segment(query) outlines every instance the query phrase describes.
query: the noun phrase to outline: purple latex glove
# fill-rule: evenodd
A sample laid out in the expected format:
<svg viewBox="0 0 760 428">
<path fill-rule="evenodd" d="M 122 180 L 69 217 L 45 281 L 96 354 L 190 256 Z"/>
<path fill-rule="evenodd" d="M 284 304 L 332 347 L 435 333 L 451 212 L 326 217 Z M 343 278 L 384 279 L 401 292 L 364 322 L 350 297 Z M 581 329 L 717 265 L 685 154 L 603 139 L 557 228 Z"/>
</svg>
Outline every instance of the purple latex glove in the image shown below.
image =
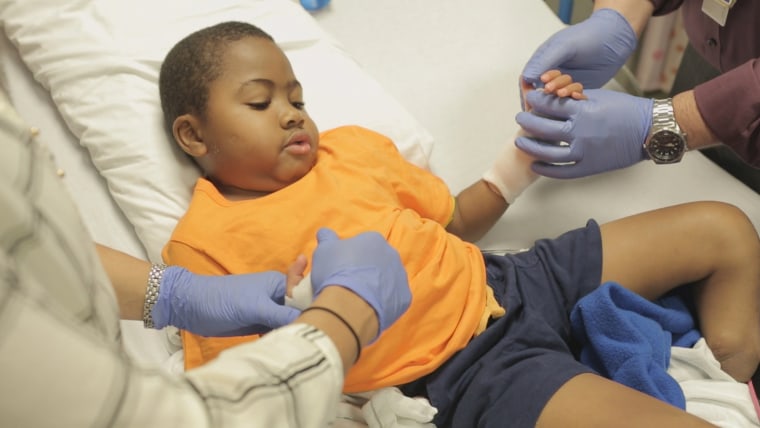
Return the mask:
<svg viewBox="0 0 760 428">
<path fill-rule="evenodd" d="M 613 77 L 636 48 L 637 40 L 634 30 L 625 18 L 613 9 L 600 9 L 593 12 L 590 17 L 579 23 L 567 27 L 555 33 L 536 50 L 525 66 L 522 75 L 525 80 L 537 87 L 542 86 L 540 75 L 552 69 L 559 69 L 562 73 L 571 75 L 573 80 L 581 83 L 588 89 L 600 88 Z"/>
<path fill-rule="evenodd" d="M 290 323 L 300 314 L 299 310 L 284 305 L 284 298 L 286 290 L 286 277 L 283 273 L 270 271 L 259 273 L 219 276 L 207 276 L 194 274 L 181 267 L 170 266 L 164 272 L 159 291 L 159 295 L 152 312 L 155 328 L 161 328 L 170 325 L 204 336 L 233 336 L 263 333 Z"/>
<path fill-rule="evenodd" d="M 383 236 L 375 232 L 364 232 L 353 237 L 341 240 L 332 229 L 323 228 L 318 231 L 317 238 L 319 243 L 313 255 L 311 277 L 313 291 L 315 298 L 326 286 L 335 285 L 342 286 L 356 293 L 372 307 L 378 316 L 379 326 L 378 336 L 403 314 L 410 305 L 411 297 L 406 271 L 396 250 L 389 245 Z"/>
<path fill-rule="evenodd" d="M 575 178 L 626 167 L 648 158 L 643 146 L 651 127 L 653 100 L 604 89 L 583 91 L 588 100 L 578 100 L 559 97 L 539 91 L 531 91 L 526 94 L 526 100 L 532 107 L 532 112 L 519 112 L 515 118 L 529 136 L 518 137 L 515 142 L 518 147 L 536 159 L 532 166 L 533 171 L 541 175 L 556 178 Z M 554 141 L 565 141 L 568 145 L 558 145 Z"/>
</svg>

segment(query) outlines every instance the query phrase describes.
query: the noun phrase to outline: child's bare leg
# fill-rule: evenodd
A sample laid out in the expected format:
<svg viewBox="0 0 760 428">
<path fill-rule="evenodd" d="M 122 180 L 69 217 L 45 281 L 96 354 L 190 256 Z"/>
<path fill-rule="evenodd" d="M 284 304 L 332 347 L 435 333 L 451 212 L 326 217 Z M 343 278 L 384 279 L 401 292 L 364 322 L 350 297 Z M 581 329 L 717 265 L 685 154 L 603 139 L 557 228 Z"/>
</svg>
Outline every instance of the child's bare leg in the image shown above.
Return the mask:
<svg viewBox="0 0 760 428">
<path fill-rule="evenodd" d="M 636 215 L 602 225 L 603 255 L 602 281 L 615 281 L 649 299 L 654 299 L 682 284 L 695 283 L 695 298 L 702 334 L 724 370 L 738 381 L 747 381 L 755 371 L 760 361 L 760 241 L 752 224 L 740 210 L 730 205 L 716 202 L 701 202 L 680 205 Z"/>
<path fill-rule="evenodd" d="M 548 402 L 540 414 L 536 427 L 546 428 L 553 427 L 571 428 L 576 427 L 590 428 L 599 427 L 615 427 L 619 428 L 632 427 L 713 427 L 715 426 L 680 409 L 650 396 L 594 374 L 581 374 L 571 379 L 560 388 Z"/>
</svg>

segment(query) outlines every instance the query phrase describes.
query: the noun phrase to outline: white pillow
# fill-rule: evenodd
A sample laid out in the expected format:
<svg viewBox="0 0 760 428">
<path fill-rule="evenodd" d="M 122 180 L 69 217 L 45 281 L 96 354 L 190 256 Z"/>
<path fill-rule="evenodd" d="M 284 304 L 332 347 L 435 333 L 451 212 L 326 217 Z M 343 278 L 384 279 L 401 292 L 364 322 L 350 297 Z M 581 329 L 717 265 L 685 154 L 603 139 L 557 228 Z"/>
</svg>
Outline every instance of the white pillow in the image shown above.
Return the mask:
<svg viewBox="0 0 760 428">
<path fill-rule="evenodd" d="M 303 84 L 307 108 L 321 131 L 345 124 L 357 124 L 376 130 L 392 138 L 406 158 L 425 168 L 433 145 L 430 134 L 340 47 L 301 6 L 290 0 L 225 0 L 203 1 L 171 0 L 83 0 L 72 2 L 57 0 L 3 0 L 0 4 L 0 19 L 6 33 L 37 80 L 48 90 L 67 125 L 89 151 L 94 164 L 107 181 L 111 194 L 135 229 L 151 260 L 160 260 L 160 252 L 177 221 L 186 209 L 198 171 L 192 162 L 181 153 L 163 127 L 157 84 L 160 64 L 168 50 L 179 40 L 193 31 L 222 21 L 235 20 L 253 23 L 272 35 L 291 60 L 296 75 Z"/>
</svg>

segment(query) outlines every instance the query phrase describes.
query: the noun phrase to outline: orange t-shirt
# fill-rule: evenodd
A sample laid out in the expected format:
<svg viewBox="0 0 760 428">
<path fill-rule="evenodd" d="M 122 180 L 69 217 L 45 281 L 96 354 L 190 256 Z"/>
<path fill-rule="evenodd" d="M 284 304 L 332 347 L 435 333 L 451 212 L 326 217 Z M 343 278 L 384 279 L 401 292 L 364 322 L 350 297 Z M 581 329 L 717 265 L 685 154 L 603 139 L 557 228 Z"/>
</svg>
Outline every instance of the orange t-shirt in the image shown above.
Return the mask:
<svg viewBox="0 0 760 428">
<path fill-rule="evenodd" d="M 334 129 L 321 135 L 317 162 L 313 169 L 299 181 L 261 198 L 242 201 L 230 201 L 224 198 L 208 180 L 201 179 L 197 182 L 189 209 L 177 226 L 163 252 L 164 262 L 185 267 L 198 274 L 242 273 L 269 270 L 285 271 L 300 253 L 310 258 L 317 244 L 316 233 L 321 226 L 331 227 L 342 238 L 370 230 L 379 231 L 398 252 L 407 270 L 413 298 L 409 310 L 374 343 L 363 350 L 360 359 L 346 376 L 345 392 L 365 391 L 409 382 L 433 371 L 456 352 L 464 347 L 476 332 L 486 309 L 487 291 L 484 262 L 480 250 L 445 230 L 454 210 L 454 199 L 441 179 L 405 160 L 388 138 L 366 129 L 354 126 Z M 208 338 L 182 332 L 186 369 L 203 364 L 229 346 L 256 337 Z"/>
</svg>

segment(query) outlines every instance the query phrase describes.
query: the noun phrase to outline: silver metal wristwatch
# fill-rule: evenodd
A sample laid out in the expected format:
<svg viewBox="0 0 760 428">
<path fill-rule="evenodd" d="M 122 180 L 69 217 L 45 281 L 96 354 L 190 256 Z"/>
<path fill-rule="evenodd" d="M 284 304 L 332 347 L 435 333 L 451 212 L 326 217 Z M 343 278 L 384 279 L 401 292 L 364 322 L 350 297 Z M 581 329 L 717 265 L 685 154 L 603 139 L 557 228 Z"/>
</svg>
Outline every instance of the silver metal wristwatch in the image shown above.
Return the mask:
<svg viewBox="0 0 760 428">
<path fill-rule="evenodd" d="M 671 97 L 666 99 L 655 99 L 653 103 L 652 124 L 650 132 L 644 144 L 644 149 L 652 160 L 657 164 L 668 164 L 680 162 L 684 154 L 688 150 L 686 134 L 682 132 L 675 119 Z"/>
</svg>

